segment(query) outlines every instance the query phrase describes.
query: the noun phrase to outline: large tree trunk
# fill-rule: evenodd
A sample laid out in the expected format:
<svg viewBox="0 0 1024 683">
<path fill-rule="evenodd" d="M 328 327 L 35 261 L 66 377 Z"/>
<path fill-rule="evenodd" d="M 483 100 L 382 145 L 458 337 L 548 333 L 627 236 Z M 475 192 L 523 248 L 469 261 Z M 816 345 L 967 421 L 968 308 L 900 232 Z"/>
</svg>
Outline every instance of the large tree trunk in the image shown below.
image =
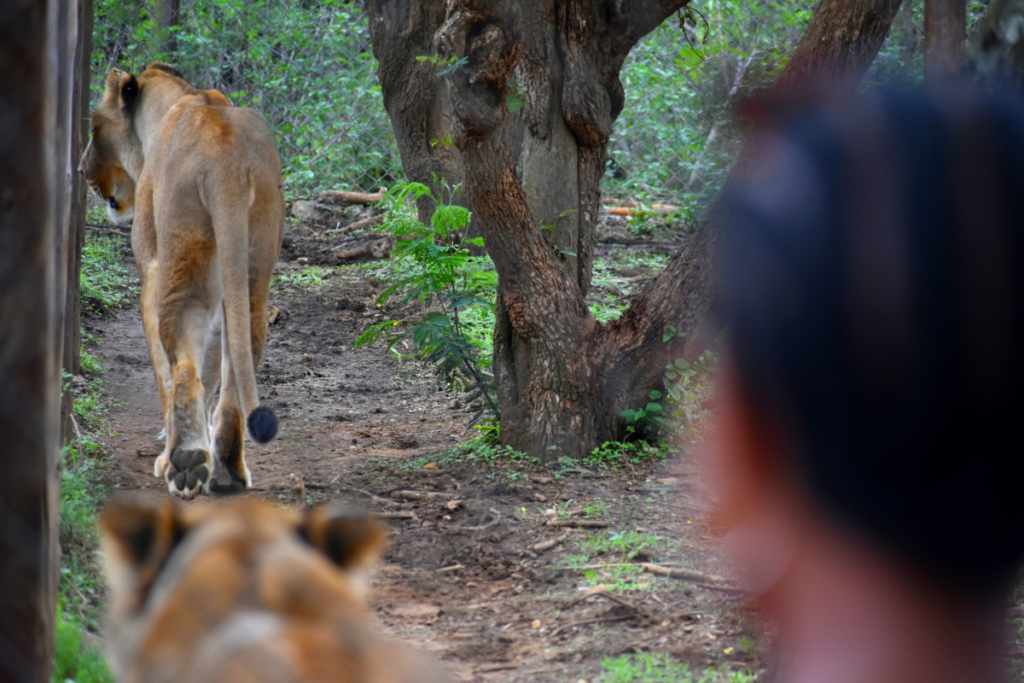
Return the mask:
<svg viewBox="0 0 1024 683">
<path fill-rule="evenodd" d="M 406 175 L 410 180 L 429 186 L 437 197 L 441 189 L 437 180 L 445 180 L 451 187 L 462 183 L 464 177 L 461 160 L 450 139 L 452 122 L 451 104 L 446 80 L 438 77 L 439 67 L 424 59 L 435 55 L 434 36 L 444 20 L 445 8 L 442 2 L 408 2 L 404 0 L 372 0 L 366 4 L 374 54 L 378 61 L 379 82 L 390 84 L 382 92 L 385 106 L 391 121 Z M 418 204 L 419 220 L 429 224 L 435 205 L 427 198 L 421 198 Z M 469 206 L 464 194 L 452 199 L 458 204 Z M 476 233 L 475 224 L 469 227 L 471 235 Z"/>
<path fill-rule="evenodd" d="M 54 651 L 54 624 L 59 560 L 58 547 L 60 369 L 63 261 L 70 144 L 69 72 L 73 63 L 77 3 L 73 0 L 20 0 L 0 4 L 0 118 L 5 122 L 0 138 L 0 331 L 0 432 L 3 436 L 0 463 L 0 680 L 48 682 Z"/>
<path fill-rule="evenodd" d="M 939 80 L 959 74 L 963 69 L 966 38 L 966 0 L 925 0 L 924 28 L 925 63 L 924 68 L 925 78 L 929 80 Z"/>
<path fill-rule="evenodd" d="M 177 37 L 173 29 L 180 24 L 180 0 L 154 0 L 152 15 L 155 21 L 156 35 L 161 51 L 166 55 L 172 55 L 178 51 Z"/>
<path fill-rule="evenodd" d="M 620 319 L 607 325 L 595 322 L 583 301 L 592 275 L 594 232 L 600 209 L 600 188 L 612 127 L 623 106 L 624 93 L 618 76 L 626 57 L 637 41 L 685 4 L 686 0 L 637 0 L 629 3 L 577 0 L 451 0 L 434 40 L 443 57 L 468 58 L 467 68 L 448 75 L 454 137 L 461 159 L 469 203 L 499 275 L 494 369 L 497 380 L 503 442 L 547 459 L 583 456 L 603 441 L 624 436 L 623 409 L 644 407 L 651 389 L 660 388 L 666 364 L 680 355 L 693 359 L 716 331 L 708 322 L 716 299 L 711 263 L 718 228 L 711 215 L 696 236 L 670 260 L 667 269 L 636 299 Z M 900 0 L 824 0 L 781 79 L 787 85 L 813 75 L 859 80 L 881 46 Z M 407 16 L 422 16 L 427 0 L 390 0 L 389 7 L 402 7 Z M 523 116 L 509 112 L 505 99 L 516 94 L 515 83 L 526 93 Z M 407 83 L 390 82 L 382 66 L 382 86 L 386 100 Z M 568 210 L 548 238 L 540 228 Z M 670 325 L 686 335 L 664 342 Z"/>
</svg>

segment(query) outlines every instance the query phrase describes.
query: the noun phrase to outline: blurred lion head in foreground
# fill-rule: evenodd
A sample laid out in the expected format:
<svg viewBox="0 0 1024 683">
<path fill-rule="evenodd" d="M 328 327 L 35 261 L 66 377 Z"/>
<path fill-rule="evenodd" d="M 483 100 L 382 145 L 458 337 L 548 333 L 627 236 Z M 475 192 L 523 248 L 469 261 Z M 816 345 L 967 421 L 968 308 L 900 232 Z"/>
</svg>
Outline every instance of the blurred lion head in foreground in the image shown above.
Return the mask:
<svg viewBox="0 0 1024 683">
<path fill-rule="evenodd" d="M 215 683 L 266 682 L 398 683 L 442 680 L 403 646 L 387 642 L 374 633 L 362 594 L 360 574 L 376 561 L 387 545 L 387 533 L 377 520 L 327 505 L 304 515 L 252 498 L 178 508 L 169 503 L 121 499 L 109 502 L 100 521 L 111 594 L 107 633 L 108 651 L 115 674 L 121 683 L 166 682 Z"/>
</svg>

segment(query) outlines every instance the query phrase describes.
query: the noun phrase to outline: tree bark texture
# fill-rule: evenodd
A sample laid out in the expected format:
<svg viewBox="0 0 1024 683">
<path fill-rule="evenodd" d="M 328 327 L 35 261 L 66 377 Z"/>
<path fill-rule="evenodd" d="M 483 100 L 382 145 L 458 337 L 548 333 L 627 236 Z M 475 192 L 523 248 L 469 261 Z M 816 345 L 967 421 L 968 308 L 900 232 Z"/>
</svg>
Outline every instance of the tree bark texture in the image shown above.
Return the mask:
<svg viewBox="0 0 1024 683">
<path fill-rule="evenodd" d="M 63 313 L 58 320 L 57 330 L 56 363 L 64 368 L 65 341 L 69 333 L 77 338 L 78 319 L 69 320 L 67 315 L 68 283 L 72 276 L 71 266 L 81 256 L 74 253 L 76 244 L 73 234 L 77 227 L 76 198 L 83 183 L 77 170 L 77 150 L 78 137 L 76 128 L 78 103 L 75 92 L 78 76 L 80 8 L 78 0 L 67 0 L 58 3 L 58 22 L 60 27 L 55 35 L 58 68 L 56 72 L 57 84 L 56 114 L 57 120 L 53 142 L 60 155 L 57 159 L 59 177 L 55 200 L 55 218 L 59 232 L 55 253 L 57 310 Z M 71 396 L 62 396 L 60 431 L 60 444 L 71 434 Z"/>
<path fill-rule="evenodd" d="M 936 80 L 959 74 L 963 68 L 966 37 L 966 0 L 925 0 L 924 19 L 925 62 L 924 69 L 926 80 Z"/>
<path fill-rule="evenodd" d="M 0 135 L 0 331 L 0 433 L 4 434 L 0 463 L 0 680 L 47 683 L 54 651 L 54 625 L 59 553 L 58 545 L 60 364 L 63 293 L 59 288 L 66 265 L 62 258 L 66 233 L 67 170 L 70 154 L 70 107 L 62 90 L 70 80 L 59 72 L 72 70 L 77 4 L 70 0 L 14 0 L 0 4 L 0 119 L 5 122 Z"/>
<path fill-rule="evenodd" d="M 174 54 L 178 48 L 178 43 L 173 28 L 180 24 L 180 0 L 154 0 L 153 15 L 156 25 L 156 34 L 161 46 L 162 52 L 168 55 Z"/>
<path fill-rule="evenodd" d="M 77 168 L 77 164 L 89 139 L 90 123 L 90 91 L 93 18 L 93 0 L 79 0 L 78 5 L 78 40 L 75 55 L 75 78 L 73 98 L 73 119 L 71 129 L 71 185 L 70 222 L 68 236 L 67 282 L 66 287 L 63 362 L 64 369 L 72 374 L 80 374 L 81 322 L 81 294 L 80 283 L 82 251 L 84 247 L 86 231 L 87 186 Z"/>
<path fill-rule="evenodd" d="M 672 257 L 665 271 L 633 300 L 621 319 L 605 325 L 593 320 L 583 300 L 592 276 L 594 232 L 600 209 L 600 188 L 610 135 L 625 100 L 619 74 L 627 54 L 639 40 L 685 4 L 686 0 L 640 0 L 628 3 L 602 0 L 449 0 L 434 42 L 443 58 L 467 59 L 465 67 L 447 76 L 454 138 L 461 160 L 469 203 L 499 275 L 494 367 L 504 443 L 547 459 L 583 457 L 603 441 L 624 437 L 623 410 L 644 407 L 651 390 L 661 387 L 666 365 L 679 356 L 694 360 L 717 330 L 710 322 L 716 296 L 711 264 L 718 229 L 712 214 L 695 237 Z M 784 87 L 811 76 L 860 79 L 881 46 L 900 0 L 824 0 L 781 79 Z M 381 81 L 386 101 L 409 83 L 391 80 L 382 64 Z M 432 2 L 391 0 L 389 7 L 402 7 L 410 17 Z M 506 99 L 523 92 L 526 105 L 521 112 L 509 112 Z M 670 326 L 685 334 L 665 341 Z"/>
<path fill-rule="evenodd" d="M 423 59 L 435 56 L 434 36 L 445 18 L 444 2 L 410 2 L 403 0 L 371 0 L 366 3 L 373 50 L 378 62 L 379 81 L 389 85 L 382 88 L 383 100 L 394 130 L 406 176 L 412 181 L 428 185 L 437 197 L 441 189 L 434 179 L 442 179 L 452 186 L 462 183 L 464 176 L 461 160 L 456 149 L 450 143 L 452 116 L 447 81 L 438 77 L 439 66 Z M 428 198 L 422 198 L 418 205 L 419 220 L 429 224 L 435 206 Z M 468 207 L 467 201 L 464 195 L 453 199 L 455 203 Z M 476 226 L 471 225 L 468 233 L 476 235 Z"/>
</svg>

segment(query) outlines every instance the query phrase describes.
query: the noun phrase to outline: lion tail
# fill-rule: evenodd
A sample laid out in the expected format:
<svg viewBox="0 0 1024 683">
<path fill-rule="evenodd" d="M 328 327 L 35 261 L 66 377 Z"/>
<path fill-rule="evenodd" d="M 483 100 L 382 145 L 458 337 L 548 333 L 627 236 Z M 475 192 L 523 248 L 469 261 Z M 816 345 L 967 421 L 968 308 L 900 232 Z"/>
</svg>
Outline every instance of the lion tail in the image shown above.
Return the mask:
<svg viewBox="0 0 1024 683">
<path fill-rule="evenodd" d="M 218 197 L 219 201 L 210 208 L 220 264 L 224 293 L 224 326 L 222 332 L 226 337 L 231 368 L 250 439 L 263 445 L 275 437 L 278 429 L 278 421 L 273 411 L 268 407 L 259 405 L 252 345 L 249 276 L 249 235 L 248 222 L 249 210 L 254 201 L 254 188 L 249 174 L 239 173 L 236 177 L 224 182 L 238 182 L 237 188 L 212 187 L 210 196 Z M 227 197 L 238 197 L 238 202 L 222 201 Z"/>
</svg>

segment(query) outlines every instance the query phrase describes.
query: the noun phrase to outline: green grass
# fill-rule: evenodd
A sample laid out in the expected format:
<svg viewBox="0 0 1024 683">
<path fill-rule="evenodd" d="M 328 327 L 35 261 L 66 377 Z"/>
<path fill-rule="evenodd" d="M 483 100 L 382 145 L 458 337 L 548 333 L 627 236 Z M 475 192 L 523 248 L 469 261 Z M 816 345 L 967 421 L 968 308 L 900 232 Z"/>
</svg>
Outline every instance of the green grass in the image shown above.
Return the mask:
<svg viewBox="0 0 1024 683">
<path fill-rule="evenodd" d="M 756 676 L 748 672 L 718 672 L 711 668 L 701 673 L 691 671 L 687 664 L 678 662 L 666 654 L 637 653 L 632 655 L 624 655 L 617 657 L 606 657 L 602 662 L 602 673 L 598 679 L 598 683 L 752 683 L 757 680 Z"/>
<path fill-rule="evenodd" d="M 565 555 L 563 559 L 565 567 L 581 572 L 585 584 L 590 587 L 603 585 L 613 592 L 657 589 L 658 577 L 645 573 L 638 562 L 643 561 L 660 562 L 663 554 L 679 547 L 679 542 L 660 538 L 654 533 L 630 530 L 608 533 L 589 534 L 577 545 L 577 552 Z"/>
<path fill-rule="evenodd" d="M 418 469 L 429 463 L 434 463 L 442 467 L 463 463 L 481 463 L 496 469 L 504 469 L 520 466 L 540 467 L 542 462 L 539 458 L 533 457 L 509 447 L 494 443 L 495 437 L 485 433 L 472 438 L 450 450 L 437 454 L 419 457 L 408 462 L 408 469 Z M 490 425 L 482 425 L 484 430 L 490 431 Z"/>
<path fill-rule="evenodd" d="M 79 433 L 61 450 L 64 465 L 61 483 L 59 532 L 62 555 L 59 588 L 60 592 L 56 624 L 56 649 L 52 679 L 56 682 L 99 683 L 112 682 L 113 678 L 101 654 L 91 642 L 97 640 L 104 593 L 97 557 L 98 543 L 96 512 L 108 493 L 101 476 L 106 453 L 100 439 L 110 431 L 104 419 L 108 411 L 108 403 L 102 381 L 103 371 L 98 358 L 86 349 L 97 342 L 92 335 L 84 332 L 81 356 L 82 377 L 65 376 L 65 390 L 73 392 L 74 416 Z M 122 242 L 114 236 L 88 238 L 83 254 L 81 289 L 84 303 L 98 313 L 127 303 L 133 285 L 122 259 Z"/>
<path fill-rule="evenodd" d="M 124 251 L 126 242 L 117 236 L 88 234 L 82 253 L 81 284 L 82 306 L 100 315 L 106 310 L 124 306 L 138 290 L 138 281 L 134 273 L 124 264 Z"/>
<path fill-rule="evenodd" d="M 96 551 L 98 543 L 95 513 L 102 500 L 106 497 L 106 489 L 97 479 L 100 461 L 88 456 L 79 459 L 75 448 L 65 447 L 65 470 L 62 476 L 59 527 L 62 552 L 62 564 L 60 572 L 60 596 L 57 616 L 56 649 L 53 676 L 54 681 L 75 681 L 82 683 L 109 681 L 113 679 L 100 653 L 84 644 L 85 633 L 98 633 L 100 625 L 99 607 L 102 600 L 102 582 L 97 564 Z"/>
<path fill-rule="evenodd" d="M 56 626 L 56 648 L 54 664 L 51 679 L 52 683 L 65 683 L 69 681 L 76 683 L 113 683 L 114 679 L 102 654 L 94 648 L 83 642 L 83 626 L 79 618 L 65 611 L 63 595 L 58 606 Z"/>
<path fill-rule="evenodd" d="M 333 276 L 333 270 L 327 267 L 313 266 L 308 266 L 296 273 L 286 273 L 275 276 L 274 283 L 285 289 L 305 289 L 322 286 L 327 282 L 325 281 Z"/>
<path fill-rule="evenodd" d="M 628 560 L 632 560 L 639 554 L 643 552 L 651 556 L 653 561 L 657 560 L 657 550 L 660 540 L 656 534 L 648 532 L 623 531 L 610 534 L 600 534 L 588 535 L 581 543 L 581 549 L 591 556 L 608 554 L 619 555 Z"/>
</svg>

